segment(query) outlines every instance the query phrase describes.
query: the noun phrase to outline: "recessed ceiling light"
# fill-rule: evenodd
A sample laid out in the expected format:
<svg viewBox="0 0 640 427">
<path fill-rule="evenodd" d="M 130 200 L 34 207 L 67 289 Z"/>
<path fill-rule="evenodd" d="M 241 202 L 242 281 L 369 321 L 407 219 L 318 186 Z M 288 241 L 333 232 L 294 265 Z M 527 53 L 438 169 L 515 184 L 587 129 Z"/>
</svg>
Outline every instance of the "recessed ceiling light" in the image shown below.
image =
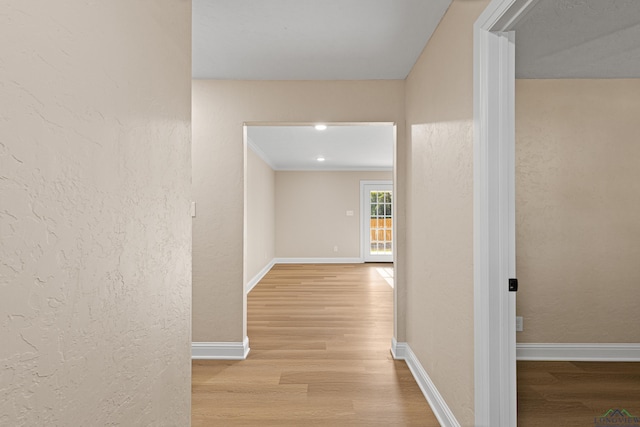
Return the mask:
<svg viewBox="0 0 640 427">
<path fill-rule="evenodd" d="M 327 125 L 323 124 L 316 124 L 315 127 L 316 130 L 321 131 L 325 130 L 327 129 Z"/>
<path fill-rule="evenodd" d="M 320 162 L 324 162 L 325 160 L 326 159 L 322 156 L 318 156 L 320 157 L 317 157 L 317 161 Z"/>
</svg>

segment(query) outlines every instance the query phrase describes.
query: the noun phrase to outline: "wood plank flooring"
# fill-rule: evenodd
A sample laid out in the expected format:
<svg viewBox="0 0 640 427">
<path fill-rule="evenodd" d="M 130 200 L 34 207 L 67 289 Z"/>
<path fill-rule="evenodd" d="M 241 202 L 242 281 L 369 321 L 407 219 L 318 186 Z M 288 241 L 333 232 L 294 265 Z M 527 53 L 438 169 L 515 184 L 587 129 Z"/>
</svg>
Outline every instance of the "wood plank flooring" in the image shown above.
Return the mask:
<svg viewBox="0 0 640 427">
<path fill-rule="evenodd" d="M 404 362 L 393 360 L 389 351 L 392 334 L 392 288 L 376 270 L 390 265 L 363 264 L 337 265 L 276 265 L 248 296 L 248 330 L 251 352 L 246 361 L 193 361 L 192 426 L 439 426 L 437 421 Z"/>
<path fill-rule="evenodd" d="M 552 426 L 575 427 L 594 427 L 594 417 L 600 417 L 610 409 L 625 409 L 634 416 L 640 417 L 640 363 L 604 362 L 532 362 L 518 361 L 518 427 L 545 427 Z"/>
<path fill-rule="evenodd" d="M 359 264 L 355 265 L 276 265 L 248 296 L 248 331 L 252 351 L 246 361 L 193 361 L 192 426 L 439 426 L 404 362 L 394 361 L 389 353 L 392 330 L 392 289 L 376 269 L 388 268 L 388 264 Z M 551 362 L 518 362 L 518 427 L 592 427 L 595 419 L 610 409 L 625 409 L 637 417 L 640 412 L 640 363 Z"/>
</svg>

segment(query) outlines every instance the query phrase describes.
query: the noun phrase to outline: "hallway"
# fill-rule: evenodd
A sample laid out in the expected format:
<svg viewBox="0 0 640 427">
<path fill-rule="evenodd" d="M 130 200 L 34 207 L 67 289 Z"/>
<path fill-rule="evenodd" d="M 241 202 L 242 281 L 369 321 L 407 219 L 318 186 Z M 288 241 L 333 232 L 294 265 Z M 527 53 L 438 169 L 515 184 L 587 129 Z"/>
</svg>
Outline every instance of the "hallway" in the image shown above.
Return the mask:
<svg viewBox="0 0 640 427">
<path fill-rule="evenodd" d="M 192 387 L 192 423 L 193 427 L 225 425 L 298 426 L 309 424 L 316 426 L 435 426 L 439 425 L 405 363 L 393 360 L 389 351 L 392 335 L 393 298 L 392 289 L 377 269 L 390 264 L 276 265 L 248 296 L 248 329 L 251 351 L 246 361 L 194 361 Z"/>
</svg>

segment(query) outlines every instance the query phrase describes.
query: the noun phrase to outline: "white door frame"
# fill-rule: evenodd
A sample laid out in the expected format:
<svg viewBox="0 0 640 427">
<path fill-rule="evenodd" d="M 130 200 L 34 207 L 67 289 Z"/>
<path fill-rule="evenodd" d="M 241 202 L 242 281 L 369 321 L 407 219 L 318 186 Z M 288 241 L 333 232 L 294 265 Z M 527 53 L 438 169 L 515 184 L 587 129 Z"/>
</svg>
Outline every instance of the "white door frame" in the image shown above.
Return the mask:
<svg viewBox="0 0 640 427">
<path fill-rule="evenodd" d="M 406 307 L 404 293 L 404 270 L 397 270 L 397 236 L 398 213 L 403 210 L 398 208 L 397 202 L 399 193 L 398 184 L 398 126 L 396 122 L 373 121 L 371 122 L 323 121 L 326 125 L 335 126 L 346 125 L 377 126 L 382 125 L 393 126 L 393 164 L 392 168 L 393 184 L 393 202 L 392 207 L 394 218 L 392 228 L 393 238 L 393 248 L 394 276 L 393 299 L 393 334 L 392 343 L 398 341 L 404 341 L 405 328 L 404 323 L 404 311 Z M 243 165 L 244 171 L 243 180 L 244 184 L 243 223 L 243 286 L 249 279 L 246 272 L 247 246 L 247 220 L 248 216 L 247 189 L 248 180 L 247 175 L 248 138 L 247 131 L 247 126 L 298 126 L 307 125 L 312 126 L 318 123 L 317 121 L 245 121 L 243 125 Z M 243 291 L 243 336 L 247 337 L 247 293 Z M 361 251 L 359 260 L 363 260 L 363 255 Z"/>
<path fill-rule="evenodd" d="M 360 183 L 360 258 L 365 262 L 375 262 L 375 260 L 367 259 L 366 251 L 367 233 L 370 235 L 369 229 L 366 225 L 365 217 L 367 217 L 366 211 L 368 202 L 364 195 L 364 190 L 366 185 L 381 186 L 391 186 L 392 192 L 392 256 L 391 260 L 386 259 L 379 262 L 393 262 L 395 259 L 396 240 L 395 201 L 395 187 L 392 180 L 361 180 Z"/>
<path fill-rule="evenodd" d="M 517 423 L 516 343 L 515 324 L 515 293 L 508 291 L 508 279 L 515 277 L 515 35 L 512 28 L 538 0 L 493 0 L 474 24 L 474 315 L 475 427 L 515 427 Z"/>
</svg>

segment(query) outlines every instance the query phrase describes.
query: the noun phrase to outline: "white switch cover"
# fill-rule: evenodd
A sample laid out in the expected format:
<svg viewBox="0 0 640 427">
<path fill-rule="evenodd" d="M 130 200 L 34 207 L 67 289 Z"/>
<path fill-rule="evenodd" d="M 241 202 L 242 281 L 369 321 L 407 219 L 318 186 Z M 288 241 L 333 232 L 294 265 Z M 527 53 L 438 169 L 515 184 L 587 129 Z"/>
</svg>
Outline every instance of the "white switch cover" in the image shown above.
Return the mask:
<svg viewBox="0 0 640 427">
<path fill-rule="evenodd" d="M 346 212 L 346 216 L 354 216 L 354 211 L 352 210 L 347 210 Z"/>
<path fill-rule="evenodd" d="M 192 217 L 196 217 L 196 202 L 194 201 L 192 202 L 191 203 L 191 215 Z"/>
<path fill-rule="evenodd" d="M 521 316 L 517 316 L 516 319 L 516 332 L 522 332 L 523 330 L 523 317 Z"/>
</svg>

